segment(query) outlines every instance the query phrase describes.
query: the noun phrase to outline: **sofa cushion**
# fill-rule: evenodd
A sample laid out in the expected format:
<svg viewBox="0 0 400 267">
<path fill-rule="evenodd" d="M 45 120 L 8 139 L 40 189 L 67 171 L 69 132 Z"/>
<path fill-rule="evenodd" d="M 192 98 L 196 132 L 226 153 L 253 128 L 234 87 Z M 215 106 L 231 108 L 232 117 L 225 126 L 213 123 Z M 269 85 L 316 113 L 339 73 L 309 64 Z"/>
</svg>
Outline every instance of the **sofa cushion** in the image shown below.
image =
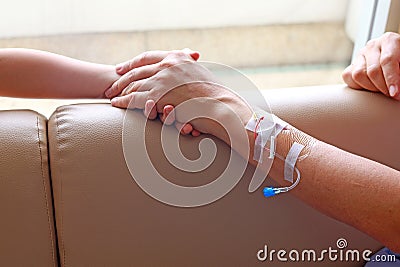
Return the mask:
<svg viewBox="0 0 400 267">
<path fill-rule="evenodd" d="M 1 216 L 0 223 L 0 262 L 2 266 L 57 266 L 57 254 L 52 201 L 49 176 L 46 123 L 46 118 L 36 112 L 23 110 L 15 111 L 0 111 L 0 212 Z"/>
<path fill-rule="evenodd" d="M 60 261 L 63 266 L 214 266 L 255 266 L 261 264 L 256 253 L 266 245 L 271 249 L 314 249 L 320 251 L 329 247 L 336 248 L 336 241 L 344 237 L 351 248 L 376 250 L 380 244 L 351 227 L 327 217 L 307 206 L 288 194 L 266 200 L 260 190 L 250 195 L 248 185 L 252 176 L 253 167 L 248 167 L 239 183 L 226 196 L 211 204 L 194 208 L 181 208 L 164 204 L 147 195 L 132 178 L 124 159 L 122 136 L 125 110 L 114 108 L 107 104 L 82 104 L 59 107 L 49 120 L 49 146 L 51 158 L 51 168 L 60 252 Z M 170 164 L 163 153 L 160 139 L 161 123 L 157 121 L 149 121 L 146 127 L 145 135 L 148 154 L 158 172 L 170 181 L 181 185 L 192 186 L 213 181 L 224 170 L 231 152 L 228 146 L 212 137 L 218 150 L 215 160 L 207 169 L 194 173 L 178 170 Z M 129 115 L 129 134 L 139 148 L 146 121 L 141 111 L 128 111 Z M 199 157 L 198 147 L 201 140 L 210 136 L 204 135 L 198 138 L 183 137 L 179 140 L 183 154 L 192 159 Z M 326 259 L 323 266 L 362 266 L 364 262 L 331 262 Z M 344 97 L 332 100 L 334 106 L 340 102 L 344 105 L 351 105 Z M 286 99 L 275 99 L 282 107 L 280 111 L 284 110 Z M 142 171 L 140 165 L 130 169 L 133 174 Z M 308 101 L 304 100 L 297 109 L 308 108 Z M 320 266 L 322 262 L 309 262 L 306 266 Z M 275 257 L 274 266 L 283 266 L 288 263 L 278 262 Z M 264 185 L 272 183 L 268 178 Z M 354 140 L 359 136 L 348 136 Z M 342 110 L 336 110 L 339 117 Z M 168 131 L 176 131 L 171 126 Z M 286 105 L 290 111 L 294 108 Z M 286 118 L 291 118 L 288 111 Z M 324 99 L 323 93 L 318 96 Z"/>
</svg>

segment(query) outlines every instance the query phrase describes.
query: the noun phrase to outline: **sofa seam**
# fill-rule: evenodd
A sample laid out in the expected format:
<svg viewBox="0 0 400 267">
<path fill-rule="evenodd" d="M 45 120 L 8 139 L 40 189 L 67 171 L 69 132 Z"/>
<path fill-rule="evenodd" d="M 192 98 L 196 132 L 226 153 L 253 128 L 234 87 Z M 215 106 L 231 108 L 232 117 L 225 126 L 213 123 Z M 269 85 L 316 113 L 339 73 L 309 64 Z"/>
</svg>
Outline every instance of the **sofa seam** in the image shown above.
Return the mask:
<svg viewBox="0 0 400 267">
<path fill-rule="evenodd" d="M 64 234 L 63 218 L 62 212 L 63 208 L 62 193 L 62 179 L 60 179 L 60 207 L 61 205 L 60 212 L 60 237 L 59 235 L 60 243 L 60 248 L 62 251 L 62 266 L 66 266 L 66 255 L 64 240 L 63 238 Z M 59 159 L 61 159 L 60 155 L 61 155 L 60 151 L 58 148 L 58 140 L 60 132 L 59 131 L 59 113 L 58 111 L 57 113 L 58 109 L 55 114 L 56 130 L 56 137 L 57 143 L 56 150 L 59 155 Z"/>
<path fill-rule="evenodd" d="M 43 166 L 43 160 L 42 149 L 40 139 L 39 118 L 39 116 L 37 116 L 37 121 L 36 125 L 37 129 L 38 145 L 40 157 L 41 174 L 42 178 L 42 183 L 44 192 L 45 200 L 45 204 L 47 216 L 48 225 L 50 226 L 49 229 L 49 234 L 51 242 L 51 248 L 52 248 L 51 252 L 51 256 L 53 264 L 53 266 L 56 266 L 55 259 L 55 248 L 54 239 L 51 227 L 51 222 L 49 204 L 49 200 L 46 188 Z"/>
</svg>

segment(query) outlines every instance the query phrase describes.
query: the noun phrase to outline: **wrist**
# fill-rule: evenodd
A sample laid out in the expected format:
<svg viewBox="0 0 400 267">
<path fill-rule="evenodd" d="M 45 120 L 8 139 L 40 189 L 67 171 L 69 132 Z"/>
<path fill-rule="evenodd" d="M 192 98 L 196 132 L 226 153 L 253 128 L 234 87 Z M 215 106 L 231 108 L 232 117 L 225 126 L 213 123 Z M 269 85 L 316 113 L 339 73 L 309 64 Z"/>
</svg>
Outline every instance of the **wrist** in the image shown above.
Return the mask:
<svg viewBox="0 0 400 267">
<path fill-rule="evenodd" d="M 236 125 L 234 125 L 235 129 L 240 130 L 244 129 L 246 124 L 250 119 L 254 111 L 248 106 L 246 102 L 239 97 L 233 94 L 232 95 L 228 94 L 221 97 L 217 99 L 225 105 L 217 106 L 213 113 L 215 114 L 215 120 L 209 122 L 209 133 L 221 139 L 229 144 L 229 137 L 226 132 L 225 127 L 228 126 L 223 124 L 231 124 L 235 122 Z"/>
</svg>

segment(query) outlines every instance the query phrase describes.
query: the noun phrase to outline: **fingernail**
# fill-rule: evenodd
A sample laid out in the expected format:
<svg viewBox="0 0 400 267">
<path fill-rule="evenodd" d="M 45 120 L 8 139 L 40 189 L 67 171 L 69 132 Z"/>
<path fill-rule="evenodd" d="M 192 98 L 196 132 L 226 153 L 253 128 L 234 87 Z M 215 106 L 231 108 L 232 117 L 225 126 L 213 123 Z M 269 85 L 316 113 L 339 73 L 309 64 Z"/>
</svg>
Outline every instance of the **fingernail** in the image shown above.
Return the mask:
<svg viewBox="0 0 400 267">
<path fill-rule="evenodd" d="M 105 91 L 105 96 L 108 98 L 110 98 L 111 94 L 111 89 L 107 89 L 109 90 Z"/>
<path fill-rule="evenodd" d="M 200 55 L 201 54 L 197 51 L 195 51 L 191 53 L 191 56 L 193 60 L 197 61 L 199 59 Z"/>
<path fill-rule="evenodd" d="M 123 66 L 123 64 L 117 64 L 116 67 L 117 72 L 118 71 L 122 70 Z"/>
<path fill-rule="evenodd" d="M 394 97 L 398 92 L 397 86 L 395 85 L 390 85 L 389 89 L 389 93 L 391 97 Z"/>
<path fill-rule="evenodd" d="M 173 108 L 171 107 L 167 107 L 165 111 L 167 115 L 171 112 Z"/>
</svg>

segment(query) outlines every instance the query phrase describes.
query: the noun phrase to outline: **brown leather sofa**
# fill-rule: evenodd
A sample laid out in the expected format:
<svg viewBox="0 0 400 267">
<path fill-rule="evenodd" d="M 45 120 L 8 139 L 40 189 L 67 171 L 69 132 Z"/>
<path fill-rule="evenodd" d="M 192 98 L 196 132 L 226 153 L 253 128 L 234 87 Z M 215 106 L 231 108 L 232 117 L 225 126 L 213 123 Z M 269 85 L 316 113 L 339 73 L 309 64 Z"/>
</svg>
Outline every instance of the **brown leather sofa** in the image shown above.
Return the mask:
<svg viewBox="0 0 400 267">
<path fill-rule="evenodd" d="M 266 245 L 271 249 L 313 249 L 320 251 L 329 247 L 337 249 L 336 242 L 339 238 L 346 238 L 348 248 L 378 250 L 381 244 L 353 228 L 330 218 L 305 205 L 288 193 L 266 200 L 259 190 L 251 194 L 247 190 L 253 168 L 248 168 L 237 186 L 223 198 L 211 204 L 195 208 L 178 208 L 161 203 L 144 193 L 133 180 L 125 163 L 122 147 L 122 127 L 125 111 L 106 104 L 80 104 L 59 107 L 49 119 L 33 111 L 0 111 L 0 213 L 0 266 L 250 266 L 362 266 L 365 262 L 359 261 L 286 262 L 260 262 L 256 253 Z M 383 163 L 400 170 L 400 163 L 398 159 L 400 128 L 400 103 L 378 94 L 347 89 L 342 85 L 272 90 L 265 93 L 274 113 L 290 123 L 320 139 L 347 150 Z M 215 139 L 218 151 L 215 161 L 209 168 L 198 173 L 183 173 L 170 166 L 161 152 L 160 135 L 161 123 L 156 121 L 149 123 L 147 148 L 159 171 L 172 180 L 189 184 L 204 178 L 210 179 L 223 169 L 230 151 L 226 145 Z M 199 140 L 203 138 L 182 137 L 180 141 L 183 152 L 191 157 L 197 157 Z M 140 112 L 133 111 L 133 122 L 140 130 L 146 120 Z M 271 183 L 267 178 L 266 185 Z"/>
</svg>

